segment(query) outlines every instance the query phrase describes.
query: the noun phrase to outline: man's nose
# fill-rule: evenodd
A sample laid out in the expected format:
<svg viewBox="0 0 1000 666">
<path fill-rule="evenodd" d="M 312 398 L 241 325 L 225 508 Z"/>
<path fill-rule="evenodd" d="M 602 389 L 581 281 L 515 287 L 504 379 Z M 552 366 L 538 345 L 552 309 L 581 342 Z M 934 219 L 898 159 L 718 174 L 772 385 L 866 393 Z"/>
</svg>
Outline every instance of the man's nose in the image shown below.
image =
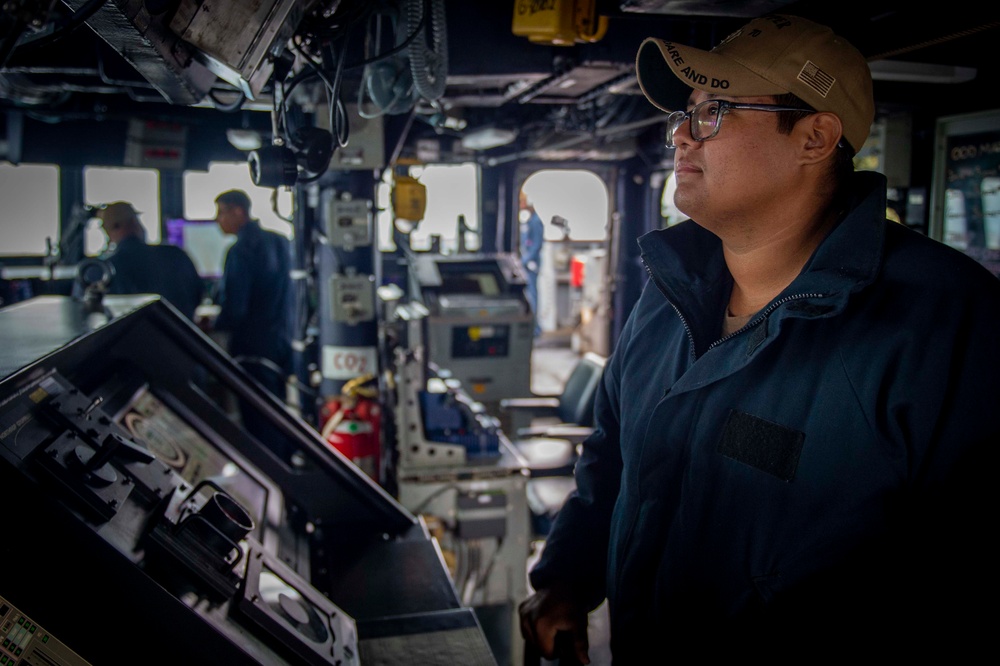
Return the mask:
<svg viewBox="0 0 1000 666">
<path fill-rule="evenodd" d="M 692 119 L 688 118 L 678 126 L 672 137 L 672 140 L 675 147 L 685 144 L 689 145 L 697 143 L 691 136 L 691 127 Z"/>
</svg>

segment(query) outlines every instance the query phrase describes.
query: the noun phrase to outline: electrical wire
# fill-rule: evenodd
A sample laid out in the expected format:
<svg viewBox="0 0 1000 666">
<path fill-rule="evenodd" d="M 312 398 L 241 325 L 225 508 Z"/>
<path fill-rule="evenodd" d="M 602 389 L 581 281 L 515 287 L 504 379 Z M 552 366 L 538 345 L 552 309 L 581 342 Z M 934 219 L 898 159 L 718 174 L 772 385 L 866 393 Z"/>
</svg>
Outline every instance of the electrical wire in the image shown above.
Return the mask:
<svg viewBox="0 0 1000 666">
<path fill-rule="evenodd" d="M 425 6 L 417 23 L 404 39 L 388 50 L 373 56 L 369 55 L 370 35 L 373 25 L 376 32 L 375 45 L 381 40 L 381 24 L 383 16 L 373 8 L 367 12 L 356 12 L 339 30 L 305 28 L 300 32 L 315 38 L 344 36 L 344 43 L 340 55 L 336 60 L 336 69 L 333 82 L 329 80 L 326 70 L 330 68 L 329 62 L 321 65 L 306 55 L 300 43 L 294 45 L 310 66 L 296 74 L 283 85 L 286 99 L 297 86 L 314 78 L 321 78 L 329 89 L 337 91 L 336 103 L 331 105 L 331 128 L 335 128 L 335 138 L 341 147 L 346 146 L 349 139 L 346 110 L 339 98 L 340 81 L 344 72 L 371 65 L 386 60 L 410 47 L 426 28 L 431 11 Z M 363 61 L 349 64 L 345 62 L 348 28 L 363 19 L 369 21 L 365 31 L 366 37 L 366 44 Z M 362 111 L 361 96 L 367 85 L 363 84 L 359 88 L 359 111 Z M 378 113 L 362 112 L 362 117 L 373 118 L 384 114 Z M 417 0 L 425 5 L 430 5 L 429 0 Z"/>
<path fill-rule="evenodd" d="M 424 13 L 420 21 L 410 34 L 401 42 L 387 51 L 378 55 L 369 57 L 365 54 L 366 58 L 360 62 L 351 64 L 345 68 L 349 70 L 367 66 L 389 58 L 407 48 L 414 42 L 426 25 L 427 17 L 427 12 Z"/>
<path fill-rule="evenodd" d="M 350 33 L 344 36 L 339 55 L 336 59 L 336 67 L 333 85 L 329 90 L 330 102 L 330 127 L 340 147 L 345 147 L 349 140 L 349 123 L 346 110 L 340 95 L 343 80 L 344 64 L 350 38 Z"/>
<path fill-rule="evenodd" d="M 281 120 L 280 124 L 286 135 L 291 135 L 287 120 L 288 110 L 287 106 L 291 91 L 297 86 L 313 77 L 317 77 L 323 82 L 327 96 L 329 113 L 328 120 L 331 134 L 338 147 L 345 147 L 349 141 L 349 121 L 346 109 L 340 95 L 343 79 L 345 55 L 349 45 L 350 37 L 348 32 L 340 41 L 339 50 L 331 44 L 325 44 L 320 53 L 323 62 L 318 62 L 307 52 L 301 41 L 293 41 L 289 48 L 305 62 L 306 68 L 294 75 L 290 81 L 278 84 L 281 88 L 281 103 L 276 105 L 276 112 Z M 299 178 L 299 182 L 304 184 L 316 181 L 326 174 L 324 169 L 314 174 Z M 331 69 L 333 74 L 332 80 L 330 76 Z"/>
<path fill-rule="evenodd" d="M 403 62 L 396 68 L 395 76 L 390 82 L 382 81 L 377 84 L 378 89 L 393 91 L 393 97 L 388 100 L 377 100 L 372 90 L 376 86 L 378 73 L 385 70 L 374 70 L 372 66 L 387 61 L 397 54 L 410 49 L 426 28 L 430 12 L 425 8 L 416 24 L 408 34 L 392 48 L 375 56 L 370 56 L 372 42 L 376 45 L 381 42 L 382 22 L 382 15 L 376 15 L 370 18 L 366 31 L 366 37 L 363 62 L 349 65 L 348 69 L 360 66 L 365 67 L 364 79 L 358 90 L 357 108 L 360 116 L 370 119 L 379 117 L 389 113 L 401 113 L 407 110 L 406 106 L 413 96 L 414 86 L 412 78 L 412 67 Z M 407 21 L 395 20 L 392 28 L 398 33 L 401 28 L 410 29 Z M 379 110 L 371 111 L 365 109 L 365 91 Z M 411 77 L 408 85 L 402 86 L 404 77 Z M 372 35 L 373 21 L 375 33 L 373 40 Z"/>
<path fill-rule="evenodd" d="M 294 213 L 286 217 L 279 212 L 278 199 L 279 193 L 278 188 L 274 188 L 271 193 L 270 200 L 272 212 L 280 219 L 289 223 L 294 223 Z"/>
<path fill-rule="evenodd" d="M 462 540 L 466 545 L 467 556 L 469 561 L 468 566 L 468 574 L 461 587 L 461 601 L 463 606 L 471 606 L 473 594 L 478 586 L 478 571 L 481 558 L 481 549 L 478 540 Z"/>
<path fill-rule="evenodd" d="M 426 100 L 436 100 L 442 96 L 446 88 L 447 70 L 447 35 L 445 13 L 443 0 L 406 0 L 406 25 L 413 21 L 418 25 L 426 25 L 430 14 L 429 30 L 415 30 L 418 36 L 413 45 L 408 48 L 409 61 L 415 89 Z M 428 43 L 428 31 L 431 44 Z"/>
<path fill-rule="evenodd" d="M 484 567 L 483 572 L 479 579 L 477 586 L 474 589 L 472 593 L 484 591 L 488 580 L 491 575 L 495 565 L 499 558 L 499 554 L 504 544 L 504 540 L 502 537 L 498 537 L 496 546 L 486 566 Z"/>
<path fill-rule="evenodd" d="M 432 502 L 444 493 L 450 490 L 458 490 L 459 485 L 454 483 L 442 485 L 433 492 L 422 500 L 419 504 L 410 510 L 411 513 L 415 515 L 420 513 Z"/>
<path fill-rule="evenodd" d="M 220 100 L 216 95 L 215 91 L 210 91 L 209 96 L 215 109 L 222 112 L 229 113 L 237 112 L 243 108 L 247 99 L 245 95 L 242 91 L 238 91 L 239 95 L 234 101 L 226 103 Z"/>
</svg>

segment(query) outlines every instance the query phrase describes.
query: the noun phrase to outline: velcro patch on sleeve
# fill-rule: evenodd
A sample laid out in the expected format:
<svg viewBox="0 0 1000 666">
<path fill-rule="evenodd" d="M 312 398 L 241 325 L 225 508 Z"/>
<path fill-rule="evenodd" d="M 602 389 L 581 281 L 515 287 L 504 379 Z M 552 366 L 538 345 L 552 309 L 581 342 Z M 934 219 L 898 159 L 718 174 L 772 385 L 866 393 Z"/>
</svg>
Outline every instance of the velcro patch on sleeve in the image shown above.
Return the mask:
<svg viewBox="0 0 1000 666">
<path fill-rule="evenodd" d="M 720 454 L 774 476 L 788 482 L 794 477 L 805 437 L 804 433 L 738 410 L 730 410 L 723 428 L 722 436 L 717 450 Z"/>
</svg>

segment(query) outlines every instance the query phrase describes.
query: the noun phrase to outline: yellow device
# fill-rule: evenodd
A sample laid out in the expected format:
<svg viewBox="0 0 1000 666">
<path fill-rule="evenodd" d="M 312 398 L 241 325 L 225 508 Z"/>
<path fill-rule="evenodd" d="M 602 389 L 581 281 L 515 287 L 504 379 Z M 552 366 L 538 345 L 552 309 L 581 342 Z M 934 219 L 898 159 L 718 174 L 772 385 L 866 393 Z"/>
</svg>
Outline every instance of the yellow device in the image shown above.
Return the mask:
<svg viewBox="0 0 1000 666">
<path fill-rule="evenodd" d="M 596 15 L 595 0 L 515 0 L 512 31 L 515 35 L 527 37 L 533 43 L 570 46 L 576 43 L 593 43 L 604 37 L 608 26 L 607 17 Z"/>
<path fill-rule="evenodd" d="M 423 219 L 426 208 L 426 186 L 410 175 L 408 171 L 410 165 L 419 163 L 412 160 L 399 160 L 393 172 L 393 184 L 391 192 L 391 199 L 395 219 L 400 219 L 415 223 Z"/>
</svg>

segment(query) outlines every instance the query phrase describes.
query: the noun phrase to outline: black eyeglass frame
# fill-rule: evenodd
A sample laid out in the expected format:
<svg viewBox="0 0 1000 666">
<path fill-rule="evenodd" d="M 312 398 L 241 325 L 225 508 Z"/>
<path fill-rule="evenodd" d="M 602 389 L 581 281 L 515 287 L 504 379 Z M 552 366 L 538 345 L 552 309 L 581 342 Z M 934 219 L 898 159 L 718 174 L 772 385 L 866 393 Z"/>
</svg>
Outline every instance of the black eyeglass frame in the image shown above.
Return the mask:
<svg viewBox="0 0 1000 666">
<path fill-rule="evenodd" d="M 697 104 L 688 111 L 674 111 L 667 116 L 666 147 L 671 148 L 676 148 L 673 137 L 677 130 L 683 125 L 684 121 L 689 121 L 689 133 L 694 141 L 703 142 L 716 136 L 721 128 L 723 116 L 731 110 L 752 110 L 773 112 L 790 111 L 796 111 L 808 113 L 815 113 L 814 109 L 806 108 L 764 104 L 742 103 L 712 99 Z M 714 129 L 706 136 L 696 136 L 692 117 L 702 108 L 713 104 L 718 105 L 719 111 Z"/>
</svg>

